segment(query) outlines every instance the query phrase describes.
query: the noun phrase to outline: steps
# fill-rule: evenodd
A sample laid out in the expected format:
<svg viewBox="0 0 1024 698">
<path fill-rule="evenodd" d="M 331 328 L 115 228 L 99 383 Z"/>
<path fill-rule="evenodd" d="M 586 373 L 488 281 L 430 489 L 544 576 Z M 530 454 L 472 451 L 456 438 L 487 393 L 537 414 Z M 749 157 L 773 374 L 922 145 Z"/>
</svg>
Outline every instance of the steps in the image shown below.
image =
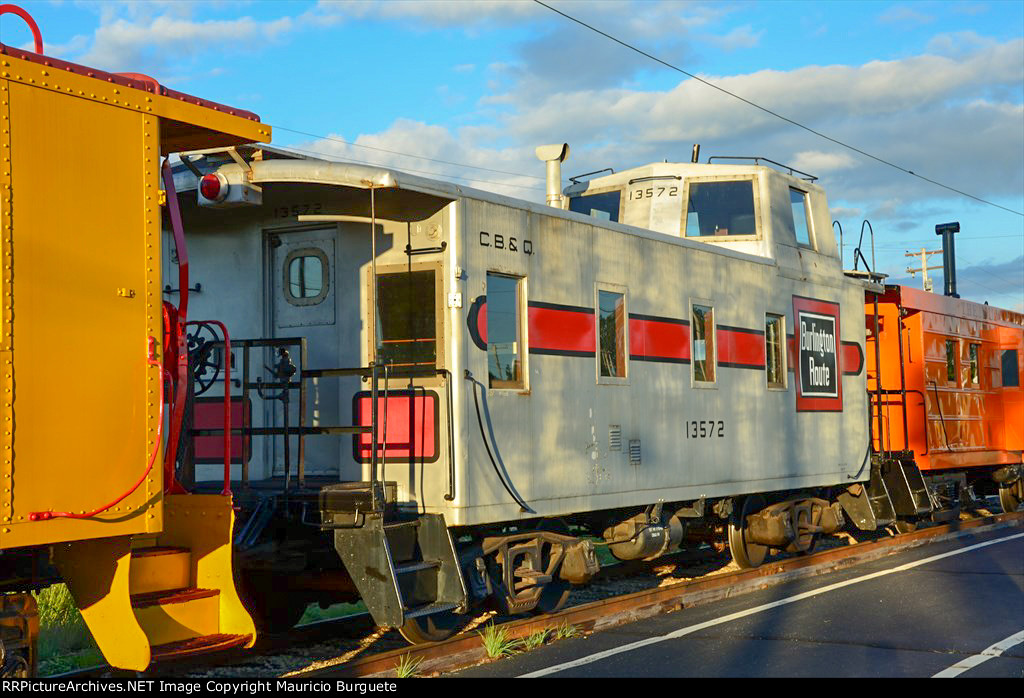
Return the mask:
<svg viewBox="0 0 1024 698">
<path fill-rule="evenodd" d="M 335 548 L 375 622 L 382 627 L 403 628 L 407 621 L 465 607 L 467 594 L 450 535 L 442 514 L 421 514 L 413 518 L 397 520 L 393 507 L 389 507 L 387 485 L 364 483 L 344 483 L 327 488 L 321 494 L 321 516 L 326 525 L 334 529 Z"/>
<path fill-rule="evenodd" d="M 138 671 L 146 670 L 153 662 L 240 647 L 251 647 L 255 640 L 255 625 L 236 594 L 232 570 L 232 540 L 233 514 L 231 497 L 217 495 L 165 495 L 163 531 L 156 537 L 130 539 L 125 537 L 76 542 L 55 551 L 54 559 L 103 655 L 112 666 Z"/>
</svg>

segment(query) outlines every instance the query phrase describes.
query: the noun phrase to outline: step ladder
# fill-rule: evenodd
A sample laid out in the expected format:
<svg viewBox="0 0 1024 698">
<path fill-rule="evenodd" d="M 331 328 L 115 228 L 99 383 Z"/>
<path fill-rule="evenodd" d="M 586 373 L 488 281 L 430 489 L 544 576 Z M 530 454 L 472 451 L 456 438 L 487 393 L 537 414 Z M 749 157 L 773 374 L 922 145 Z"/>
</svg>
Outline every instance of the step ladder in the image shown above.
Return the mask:
<svg viewBox="0 0 1024 698">
<path fill-rule="evenodd" d="M 463 611 L 467 603 L 467 593 L 451 537 L 442 514 L 422 514 L 400 517 L 383 500 L 383 491 L 376 495 L 370 491 L 369 483 L 343 483 L 321 492 L 321 503 L 324 528 L 333 529 L 335 548 L 375 622 L 382 627 L 401 628 L 410 620 L 448 611 Z M 350 504 L 356 501 L 378 505 L 359 511 Z"/>
<path fill-rule="evenodd" d="M 234 516 L 231 497 L 216 495 L 165 495 L 163 532 L 154 538 L 131 539 L 126 537 L 86 541 L 62 548 L 55 556 L 58 567 L 104 657 L 114 667 L 143 671 L 154 662 L 254 645 L 255 625 L 238 598 L 233 579 L 231 542 Z"/>
</svg>

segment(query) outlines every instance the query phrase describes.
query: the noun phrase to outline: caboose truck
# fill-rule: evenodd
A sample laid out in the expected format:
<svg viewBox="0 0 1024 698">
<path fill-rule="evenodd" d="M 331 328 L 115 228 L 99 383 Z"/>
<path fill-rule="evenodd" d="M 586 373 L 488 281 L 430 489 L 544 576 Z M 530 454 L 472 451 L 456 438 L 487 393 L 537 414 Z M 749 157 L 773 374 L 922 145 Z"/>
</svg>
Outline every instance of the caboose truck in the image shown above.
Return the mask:
<svg viewBox="0 0 1024 698">
<path fill-rule="evenodd" d="M 29 23 L 36 41 L 32 52 L 0 44 L 0 258 L 0 354 L 3 388 L 0 392 L 0 589 L 0 676 L 23 676 L 35 673 L 38 623 L 33 591 L 64 580 L 105 658 L 114 666 L 143 671 L 156 658 L 254 643 L 254 625 L 237 597 L 231 574 L 232 499 L 228 488 L 210 495 L 187 495 L 157 461 L 176 458 L 177 442 L 163 443 L 164 400 L 184 406 L 184 385 L 176 389 L 186 366 L 182 342 L 187 305 L 184 295 L 178 307 L 161 303 L 161 157 L 177 150 L 242 144 L 271 137 L 255 115 L 168 90 L 144 75 L 106 73 L 44 56 L 38 28 L 25 11 L 5 4 L 0 11 L 16 13 Z M 169 433 L 180 431 L 181 409 L 168 410 Z M 177 199 L 171 190 L 167 200 L 172 218 L 177 218 Z M 165 160 L 165 183 L 173 181 Z"/>
<path fill-rule="evenodd" d="M 804 553 L 850 518 L 862 530 L 929 517 L 936 503 L 909 451 L 872 446 L 872 419 L 891 419 L 867 392 L 865 300 L 887 293 L 880 274 L 844 274 L 822 188 L 805 174 L 761 159 L 745 164 L 658 163 L 573 184 L 561 194 L 559 169 L 568 145 L 538 148 L 549 172 L 547 207 L 381 168 L 316 159 L 265 145 L 186 153 L 175 173 L 202 316 L 224 318 L 233 332 L 229 363 L 214 328 L 202 328 L 191 341 L 196 394 L 187 430 L 196 438 L 179 465 L 181 480 L 210 488 L 209 464 L 222 461 L 221 367 L 232 366 L 234 479 L 241 511 L 235 542 L 240 591 L 258 626 L 272 631 L 295 624 L 309 602 L 364 601 L 377 624 L 398 628 L 412 642 L 440 639 L 456 628 L 458 614 L 484 603 L 510 613 L 551 611 L 564 604 L 571 586 L 595 574 L 594 537 L 620 559 L 650 559 L 681 545 L 728 544 L 739 566 L 758 566 L 770 548 Z"/>
</svg>

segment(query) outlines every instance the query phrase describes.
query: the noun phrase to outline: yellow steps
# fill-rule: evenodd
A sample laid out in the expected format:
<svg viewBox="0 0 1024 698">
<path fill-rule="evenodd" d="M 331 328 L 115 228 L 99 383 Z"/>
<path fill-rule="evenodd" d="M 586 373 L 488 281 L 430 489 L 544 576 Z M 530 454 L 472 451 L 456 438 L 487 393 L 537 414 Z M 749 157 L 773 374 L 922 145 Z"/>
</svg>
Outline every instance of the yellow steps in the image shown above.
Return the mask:
<svg viewBox="0 0 1024 698">
<path fill-rule="evenodd" d="M 55 561 L 101 651 L 112 666 L 143 671 L 154 661 L 254 645 L 255 625 L 238 598 L 232 575 L 231 544 L 233 513 L 230 497 L 211 495 L 169 495 L 164 497 L 165 523 L 163 532 L 155 539 L 122 537 L 79 542 L 54 549 Z"/>
<path fill-rule="evenodd" d="M 133 549 L 129 574 L 129 588 L 132 595 L 144 594 L 175 589 L 184 589 L 191 586 L 191 551 L 186 548 L 167 546 L 154 546 L 149 548 Z"/>
</svg>

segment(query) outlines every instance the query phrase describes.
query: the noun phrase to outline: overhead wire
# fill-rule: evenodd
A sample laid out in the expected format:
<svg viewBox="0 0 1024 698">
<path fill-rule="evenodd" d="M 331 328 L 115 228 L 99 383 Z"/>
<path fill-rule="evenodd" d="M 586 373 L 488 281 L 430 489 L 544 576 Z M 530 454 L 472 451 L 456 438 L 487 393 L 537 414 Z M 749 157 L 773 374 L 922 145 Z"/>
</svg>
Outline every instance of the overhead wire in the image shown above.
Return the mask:
<svg viewBox="0 0 1024 698">
<path fill-rule="evenodd" d="M 832 137 L 756 103 L 709 81 L 674 65 L 622 40 L 547 4 L 541 0 L 533 0 L 539 5 L 626 48 L 729 96 L 741 101 L 759 110 L 826 140 L 883 164 L 937 186 L 977 201 L 1024 217 L 1024 213 L 990 201 L 916 173 L 892 162 Z"/>
</svg>

